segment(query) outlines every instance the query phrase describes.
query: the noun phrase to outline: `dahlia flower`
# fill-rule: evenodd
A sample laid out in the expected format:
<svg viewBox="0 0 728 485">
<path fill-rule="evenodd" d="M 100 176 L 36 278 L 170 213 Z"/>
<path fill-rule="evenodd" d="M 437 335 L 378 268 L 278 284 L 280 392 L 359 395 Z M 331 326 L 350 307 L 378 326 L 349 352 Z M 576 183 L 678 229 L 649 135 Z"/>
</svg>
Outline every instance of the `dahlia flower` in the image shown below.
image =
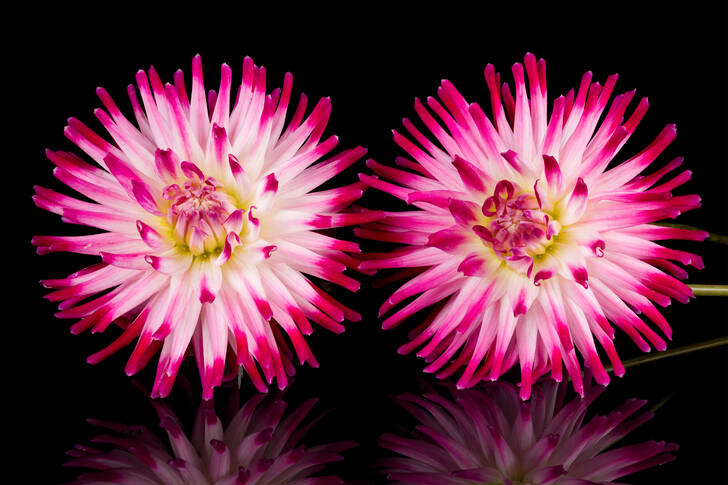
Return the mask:
<svg viewBox="0 0 728 485">
<path fill-rule="evenodd" d="M 40 255 L 59 250 L 100 256 L 102 261 L 64 278 L 41 282 L 54 290 L 46 298 L 60 302 L 59 318 L 81 319 L 71 327 L 72 333 L 104 331 L 113 321 L 125 329 L 119 338 L 106 348 L 90 356 L 87 362 L 96 363 L 137 339 L 125 370 L 130 375 L 140 370 L 161 349 L 152 396 L 167 396 L 190 343 L 197 361 L 206 399 L 223 378 L 228 350 L 260 391 L 275 378 L 282 389 L 293 372 L 292 353 L 283 338 L 288 337 L 300 362 L 318 366 L 303 336 L 313 332 L 309 320 L 337 333 L 344 329 L 340 322 L 359 319 L 359 314 L 341 305 L 303 275 L 313 276 L 356 291 L 360 284 L 342 272 L 355 261 L 344 252 L 359 252 L 358 245 L 315 231 L 363 222 L 372 214 L 341 211 L 362 194 L 363 183 L 311 192 L 366 153 L 360 146 L 312 165 L 336 146 L 337 136 L 320 141 L 332 107 L 329 98 L 321 99 L 306 117 L 307 98 L 304 94 L 286 125 L 292 82 L 290 72 L 284 76 L 283 88 L 266 95 L 266 73 L 245 57 L 241 82 L 231 106 L 232 70 L 222 64 L 219 91 L 205 94 L 200 56 L 192 61 L 192 86 L 189 99 L 181 70 L 174 74 L 174 83 L 163 85 L 154 68 L 136 73 L 140 104 L 133 85 L 127 87 L 137 126 L 127 120 L 104 88 L 96 91 L 105 108 L 94 113 L 114 141 L 109 143 L 78 120 L 71 117 L 64 134 L 97 163 L 96 167 L 70 153 L 47 151 L 48 158 L 56 165 L 54 176 L 94 202 L 70 197 L 43 187 L 36 187 L 35 204 L 60 215 L 65 222 L 94 227 L 104 232 L 80 237 L 36 236 L 32 241 Z"/>
<path fill-rule="evenodd" d="M 453 390 L 453 400 L 434 394 L 400 396 L 401 404 L 419 420 L 416 439 L 387 434 L 380 438 L 381 446 L 403 456 L 385 460 L 383 464 L 389 478 L 400 484 L 435 485 L 467 485 L 475 483 L 570 485 L 586 483 L 611 484 L 620 477 L 674 460 L 674 455 L 668 453 L 678 449 L 677 444 L 651 441 L 608 449 L 634 429 L 653 417 L 651 412 L 634 415 L 647 401 L 631 399 L 606 416 L 586 417 L 588 407 L 604 388 L 592 385 L 583 397 L 565 403 L 566 385 L 543 380 L 536 384 L 530 402 L 521 402 L 515 385 L 505 382 L 485 383 L 483 389 Z"/>
<path fill-rule="evenodd" d="M 663 247 L 653 241 L 668 239 L 704 240 L 708 233 L 651 224 L 700 206 L 698 195 L 672 196 L 671 191 L 691 178 L 688 170 L 664 181 L 660 180 L 682 164 L 679 157 L 646 176 L 641 174 L 675 137 L 675 125 L 668 125 L 649 146 L 624 162 L 611 164 L 648 109 L 645 97 L 623 121 L 635 91 L 617 95 L 603 116 L 618 76 L 612 74 L 601 87 L 587 71 L 577 91 L 555 99 L 548 115 L 544 61 L 525 55 L 526 86 L 523 64 L 514 63 L 515 97 L 490 64 L 484 69 L 493 111 L 494 124 L 477 103 L 468 103 L 449 81 L 443 80 L 437 94 L 442 102 L 428 97 L 427 104 L 439 120 L 417 99 L 414 109 L 435 138 L 433 142 L 406 118 L 403 125 L 413 140 L 395 131 L 394 139 L 414 160 L 397 158 L 398 169 L 369 160 L 367 164 L 380 177 L 361 174 L 361 180 L 414 206 L 419 210 L 385 213 L 381 219 L 356 230 L 360 237 L 409 245 L 389 253 L 373 254 L 359 265 L 362 271 L 390 268 L 417 268 L 418 274 L 392 294 L 381 307 L 380 316 L 407 299 L 416 297 L 383 321 L 383 328 L 392 328 L 421 309 L 438 304 L 399 352 L 406 353 L 421 346 L 418 354 L 430 364 L 424 370 L 445 377 L 458 373 L 457 385 L 464 389 L 483 379 L 496 379 L 519 361 L 521 374 L 521 398 L 528 398 L 533 380 L 549 371 L 555 380 L 562 380 L 562 361 L 578 393 L 584 393 L 577 350 L 600 385 L 609 381 L 594 340 L 603 348 L 617 376 L 625 372 L 613 345 L 616 325 L 644 351 L 666 349 L 665 340 L 637 315 L 644 314 L 669 340 L 672 330 L 654 305 L 666 306 L 674 299 L 686 303 L 692 295 L 691 289 L 677 279 L 688 275 L 676 262 L 702 268 L 702 260 L 696 255 Z"/>
<path fill-rule="evenodd" d="M 288 403 L 271 396 L 257 394 L 240 408 L 224 427 L 216 413 L 212 401 L 203 401 L 198 411 L 192 432 L 188 438 L 174 412 L 161 402 L 153 402 L 160 419 L 160 425 L 166 432 L 168 443 L 146 427 L 95 420 L 88 421 L 109 431 L 93 439 L 94 446 L 78 445 L 67 453 L 73 457 L 65 466 L 92 469 L 96 471 L 83 473 L 74 484 L 94 484 L 215 485 L 330 485 L 344 483 L 337 477 L 312 477 L 329 463 L 342 460 L 341 452 L 357 445 L 352 442 L 338 442 L 308 448 L 299 443 L 316 420 L 304 422 L 317 400 L 310 399 L 283 418 Z"/>
</svg>

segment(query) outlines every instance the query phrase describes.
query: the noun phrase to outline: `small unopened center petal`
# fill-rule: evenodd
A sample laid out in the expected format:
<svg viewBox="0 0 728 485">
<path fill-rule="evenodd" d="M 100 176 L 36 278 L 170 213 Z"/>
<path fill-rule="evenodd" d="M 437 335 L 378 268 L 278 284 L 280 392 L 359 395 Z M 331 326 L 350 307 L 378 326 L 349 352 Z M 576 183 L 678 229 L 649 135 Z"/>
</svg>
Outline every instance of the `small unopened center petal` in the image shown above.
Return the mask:
<svg viewBox="0 0 728 485">
<path fill-rule="evenodd" d="M 473 227 L 474 232 L 503 259 L 531 258 L 536 254 L 542 253 L 549 244 L 552 236 L 558 232 L 558 223 L 550 219 L 549 215 L 542 211 L 538 200 L 535 194 L 525 192 L 517 194 L 514 185 L 505 179 L 496 184 L 493 194 L 485 200 L 481 209 L 486 219 L 484 223 Z"/>
<path fill-rule="evenodd" d="M 188 174 L 188 178 L 184 182 L 167 186 L 163 192 L 163 197 L 171 202 L 167 215 L 167 221 L 172 228 L 175 239 L 180 243 L 187 245 L 192 253 L 196 255 L 213 251 L 224 244 L 227 231 L 223 228 L 223 223 L 236 208 L 232 197 L 219 189 L 220 185 L 213 177 L 206 177 L 198 170 Z"/>
</svg>

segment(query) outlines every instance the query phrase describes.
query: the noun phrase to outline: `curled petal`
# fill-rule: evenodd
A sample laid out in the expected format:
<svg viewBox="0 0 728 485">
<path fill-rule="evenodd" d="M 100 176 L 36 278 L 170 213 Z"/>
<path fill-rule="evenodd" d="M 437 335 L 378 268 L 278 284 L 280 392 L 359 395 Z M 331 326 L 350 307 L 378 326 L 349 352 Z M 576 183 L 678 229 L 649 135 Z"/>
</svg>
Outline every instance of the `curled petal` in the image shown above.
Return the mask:
<svg viewBox="0 0 728 485">
<path fill-rule="evenodd" d="M 477 220 L 478 206 L 473 202 L 454 199 L 449 200 L 448 208 L 456 223 L 463 226 L 470 226 Z"/>
<path fill-rule="evenodd" d="M 138 180 L 132 180 L 132 192 L 137 201 L 147 212 L 157 216 L 162 216 L 164 215 L 159 209 L 157 201 L 151 193 L 148 186 Z"/>
<path fill-rule="evenodd" d="M 465 187 L 476 192 L 486 192 L 485 182 L 488 178 L 481 170 L 471 163 L 458 156 L 456 156 L 453 162 L 453 165 L 456 169 Z"/>
<path fill-rule="evenodd" d="M 544 169 L 547 183 L 552 190 L 559 191 L 562 189 L 564 182 L 560 167 L 557 161 L 553 156 L 547 155 L 543 155 Z"/>
<path fill-rule="evenodd" d="M 183 272 L 189 267 L 192 261 L 192 256 L 178 253 L 174 254 L 166 253 L 166 255 L 148 255 L 144 257 L 144 260 L 155 270 L 165 274 L 174 274 Z"/>
<path fill-rule="evenodd" d="M 199 181 L 204 181 L 205 177 L 202 171 L 198 166 L 193 163 L 187 161 L 183 161 L 180 165 L 181 170 L 188 179 L 192 179 L 196 178 Z"/>
<path fill-rule="evenodd" d="M 573 223 L 581 219 L 586 209 L 588 201 L 588 190 L 583 178 L 578 178 L 574 188 L 570 195 L 564 211 L 564 215 L 560 218 L 560 222 L 565 225 Z"/>
<path fill-rule="evenodd" d="M 469 254 L 459 265 L 457 270 L 467 276 L 483 276 L 485 273 L 485 260 L 477 254 Z"/>
<path fill-rule="evenodd" d="M 217 259 L 216 258 L 215 264 L 219 266 L 225 263 L 229 260 L 232 255 L 234 249 L 242 244 L 241 243 L 240 239 L 236 233 L 232 232 L 227 235 L 225 240 L 224 247 Z"/>
<path fill-rule="evenodd" d="M 160 233 L 140 220 L 137 220 L 136 223 L 139 234 L 145 243 L 152 249 L 159 250 L 169 249 L 172 245 L 170 241 L 159 234 Z"/>
<path fill-rule="evenodd" d="M 239 209 L 232 212 L 224 222 L 223 225 L 226 231 L 230 233 L 234 233 L 239 234 L 243 227 L 245 220 L 245 210 Z"/>
<path fill-rule="evenodd" d="M 177 169 L 179 165 L 179 159 L 175 153 L 170 149 L 163 150 L 158 148 L 155 152 L 155 168 L 158 176 L 165 180 L 174 180 L 178 177 L 178 173 Z"/>
<path fill-rule="evenodd" d="M 466 235 L 458 228 L 451 228 L 439 231 L 430 235 L 427 244 L 429 246 L 436 247 L 444 251 L 452 252 L 467 241 Z"/>
</svg>

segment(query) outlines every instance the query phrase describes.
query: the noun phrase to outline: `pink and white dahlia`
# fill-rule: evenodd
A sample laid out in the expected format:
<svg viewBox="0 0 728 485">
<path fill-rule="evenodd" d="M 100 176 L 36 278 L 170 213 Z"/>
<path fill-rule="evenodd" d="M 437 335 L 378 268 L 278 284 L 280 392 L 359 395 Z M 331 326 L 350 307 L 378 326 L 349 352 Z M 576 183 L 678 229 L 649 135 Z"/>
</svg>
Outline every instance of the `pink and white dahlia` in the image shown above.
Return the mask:
<svg viewBox="0 0 728 485">
<path fill-rule="evenodd" d="M 40 255 L 59 250 L 100 256 L 103 261 L 63 278 L 42 281 L 53 290 L 46 298 L 60 302 L 58 318 L 81 319 L 72 326 L 72 333 L 104 331 L 113 321 L 125 329 L 116 341 L 87 360 L 95 364 L 136 339 L 137 343 L 125 369 L 130 376 L 140 370 L 162 348 L 152 395 L 167 396 L 190 343 L 197 361 L 206 399 L 223 378 L 227 352 L 261 390 L 275 377 L 281 389 L 293 371 L 286 335 L 301 363 L 318 366 L 303 336 L 313 332 L 309 320 L 337 333 L 344 329 L 340 322 L 361 317 L 333 299 L 304 275 L 314 276 L 356 292 L 360 284 L 343 273 L 347 266 L 357 263 L 345 252 L 359 252 L 358 245 L 316 231 L 367 221 L 366 212 L 341 212 L 362 194 L 363 183 L 311 192 L 360 158 L 366 151 L 359 146 L 315 164 L 338 144 L 336 135 L 320 141 L 332 107 L 329 98 L 323 98 L 306 117 L 307 98 L 303 95 L 286 125 L 293 76 L 286 74 L 282 88 L 266 94 L 266 73 L 249 58 L 244 59 L 242 81 L 231 104 L 232 70 L 223 64 L 219 91 L 205 92 L 200 56 L 192 61 L 192 88 L 188 98 L 182 71 L 175 72 L 173 84 L 162 84 L 154 68 L 136 73 L 141 105 L 133 85 L 127 87 L 137 125 L 127 120 L 104 88 L 96 91 L 106 109 L 94 111 L 114 142 L 109 142 L 72 117 L 64 134 L 101 166 L 97 168 L 71 153 L 47 151 L 57 178 L 93 202 L 70 197 L 43 187 L 36 187 L 35 204 L 60 215 L 65 222 L 90 226 L 104 231 L 83 237 L 36 236 L 32 241 Z"/>
<path fill-rule="evenodd" d="M 562 380 L 562 361 L 578 392 L 584 392 L 577 350 L 601 385 L 609 381 L 593 339 L 604 349 L 617 376 L 625 372 L 613 345 L 615 324 L 646 353 L 651 346 L 664 351 L 666 343 L 638 314 L 644 314 L 669 340 L 672 330 L 654 305 L 667 306 L 674 299 L 686 303 L 692 295 L 691 289 L 677 279 L 688 275 L 676 262 L 702 268 L 700 257 L 654 243 L 664 239 L 703 240 L 708 234 L 651 224 L 700 206 L 698 195 L 672 196 L 671 191 L 691 178 L 689 170 L 661 181 L 683 162 L 679 157 L 648 175 L 640 175 L 675 137 L 675 125 L 668 125 L 647 148 L 622 163 L 610 165 L 647 111 L 647 98 L 641 100 L 629 116 L 625 115 L 635 91 L 617 95 L 604 113 L 618 76 L 612 74 L 601 87 L 587 71 L 577 91 L 555 99 L 548 115 L 545 62 L 527 54 L 524 65 L 514 63 L 515 97 L 490 64 L 484 69 L 495 122 L 491 121 L 477 103 L 468 103 L 449 81 L 443 80 L 436 98 L 428 98 L 426 103 L 437 118 L 417 99 L 415 110 L 436 141 L 431 140 L 406 118 L 403 125 L 412 139 L 394 131 L 394 139 L 414 160 L 397 158 L 399 169 L 368 160 L 368 166 L 381 178 L 361 174 L 361 180 L 416 207 L 417 211 L 387 212 L 381 220 L 356 229 L 360 237 L 409 245 L 391 253 L 373 255 L 359 267 L 365 271 L 387 268 L 417 268 L 421 272 L 397 290 L 381 307 L 381 315 L 411 297 L 417 297 L 383 321 L 384 328 L 392 328 L 423 308 L 438 304 L 426 320 L 413 331 L 413 340 L 399 349 L 403 354 L 421 346 L 418 354 L 430 364 L 424 369 L 444 378 L 458 372 L 458 387 L 469 387 L 483 379 L 496 379 L 519 361 L 521 373 L 521 398 L 529 397 L 532 380 L 549 371 L 555 380 Z"/>
<path fill-rule="evenodd" d="M 566 385 L 543 381 L 535 385 L 530 402 L 521 402 L 515 386 L 507 382 L 485 383 L 483 389 L 453 390 L 453 400 L 434 394 L 400 396 L 401 404 L 418 419 L 417 436 L 412 438 L 386 434 L 380 438 L 381 446 L 403 456 L 386 460 L 383 464 L 389 478 L 399 484 L 426 485 L 469 485 L 475 483 L 530 484 L 537 485 L 613 484 L 615 480 L 635 472 L 672 461 L 675 457 L 670 452 L 678 449 L 677 444 L 653 441 L 610 448 L 634 429 L 653 417 L 651 412 L 635 414 L 647 401 L 631 399 L 606 416 L 587 417 L 588 407 L 604 388 L 595 385 L 587 389 L 585 397 L 565 402 Z"/>
<path fill-rule="evenodd" d="M 344 483 L 336 476 L 314 476 L 329 463 L 342 460 L 341 452 L 356 446 L 354 442 L 340 442 L 308 447 L 301 444 L 306 432 L 317 421 L 306 419 L 317 400 L 310 399 L 283 418 L 288 403 L 276 398 L 259 393 L 242 406 L 229 421 L 223 424 L 216 413 L 211 401 L 203 401 L 198 411 L 192 431 L 188 437 L 174 412 L 161 402 L 153 402 L 167 438 L 163 440 L 146 427 L 96 420 L 88 421 L 109 431 L 93 439 L 93 446 L 79 445 L 67 453 L 73 457 L 65 466 L 94 469 L 78 477 L 76 484 L 201 485 L 331 485 Z"/>
</svg>

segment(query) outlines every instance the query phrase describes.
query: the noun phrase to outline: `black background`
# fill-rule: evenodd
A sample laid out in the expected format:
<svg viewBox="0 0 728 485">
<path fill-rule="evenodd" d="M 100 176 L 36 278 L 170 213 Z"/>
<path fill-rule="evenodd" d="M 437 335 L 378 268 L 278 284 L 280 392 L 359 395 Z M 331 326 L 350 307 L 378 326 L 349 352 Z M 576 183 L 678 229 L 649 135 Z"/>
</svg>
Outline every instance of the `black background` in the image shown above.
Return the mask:
<svg viewBox="0 0 728 485">
<path fill-rule="evenodd" d="M 65 253 L 37 256 L 30 244 L 31 235 L 80 233 L 31 204 L 32 185 L 39 184 L 70 193 L 51 176 L 52 164 L 43 156 L 43 148 L 80 152 L 62 134 L 66 118 L 73 115 L 103 133 L 91 111 L 100 105 L 94 94 L 95 86 L 105 86 L 129 115 L 125 89 L 137 70 L 153 64 L 167 81 L 178 67 L 188 73 L 192 55 L 202 53 L 208 89 L 219 81 L 219 64 L 227 61 L 238 77 L 245 54 L 267 68 L 270 89 L 279 86 L 286 71 L 294 73 L 294 92 L 305 92 L 311 100 L 331 95 L 334 109 L 327 133 L 340 135 L 340 148 L 365 145 L 371 157 L 388 164 L 402 152 L 392 143 L 390 129 L 401 127 L 400 118 L 414 116 L 413 98 L 434 95 L 442 77 L 450 79 L 468 100 L 488 103 L 482 68 L 490 62 L 509 79 L 510 66 L 530 51 L 546 59 L 550 96 L 577 86 L 583 71 L 592 70 L 599 81 L 618 71 L 617 93 L 636 88 L 638 96 L 649 96 L 651 108 L 622 154 L 636 153 L 670 121 L 678 124 L 678 137 L 660 160 L 683 154 L 694 179 L 679 191 L 701 194 L 704 208 L 681 216 L 677 221 L 728 234 L 726 131 L 726 14 L 724 2 L 690 2 L 679 8 L 657 5 L 640 8 L 627 4 L 602 3 L 592 10 L 560 3 L 547 7 L 523 5 L 503 10 L 446 2 L 433 7 L 416 6 L 395 16 L 393 9 L 375 10 L 364 3 L 295 13 L 276 5 L 261 11 L 239 4 L 232 10 L 209 2 L 183 12 L 178 4 L 161 13 L 125 4 L 107 12 L 26 10 L 6 17 L 3 110 L 4 197 L 5 290 L 3 328 L 3 378 L 4 464 L 0 479 L 5 483 L 57 483 L 74 479 L 80 472 L 61 467 L 65 451 L 78 442 L 87 442 L 96 431 L 84 421 L 89 417 L 156 425 L 151 406 L 122 371 L 129 349 L 95 367 L 85 363 L 86 356 L 106 345 L 113 335 L 69 335 L 69 321 L 54 318 L 55 306 L 45 300 L 38 279 L 62 277 L 88 264 L 91 259 Z M 365 315 L 338 337 L 317 329 L 309 341 L 321 365 L 320 369 L 300 368 L 286 398 L 294 404 L 308 397 L 321 397 L 320 409 L 333 411 L 309 436 L 310 444 L 350 438 L 362 444 L 332 471 L 365 484 L 377 479 L 369 461 L 383 455 L 375 443 L 381 433 L 412 427 L 412 421 L 389 399 L 393 394 L 417 390 L 424 378 L 420 359 L 396 355 L 408 328 L 383 333 L 376 318 L 376 308 L 393 288 L 374 290 L 365 277 L 356 297 L 338 289 L 333 292 Z M 676 462 L 629 477 L 631 483 L 725 483 L 728 479 L 727 369 L 728 350 L 724 347 L 631 368 L 623 379 L 615 379 L 593 410 L 605 413 L 629 397 L 642 397 L 654 404 L 671 395 L 652 420 L 628 437 L 630 444 L 654 438 L 680 443 Z M 728 334 L 726 300 L 699 297 L 688 305 L 675 304 L 664 311 L 674 330 L 673 348 Z M 727 247 L 709 243 L 674 244 L 703 254 L 707 269 L 690 273 L 692 283 L 728 283 Z M 639 355 L 631 342 L 620 333 L 616 345 L 623 358 Z M 389 198 L 368 193 L 361 203 L 371 207 L 393 203 Z M 362 160 L 339 178 L 343 184 L 365 168 Z M 195 405 L 178 392 L 171 397 L 182 410 Z M 137 377 L 142 384 L 151 386 L 154 364 Z M 185 371 L 198 395 L 196 370 L 190 361 Z M 246 397 L 253 392 L 248 382 L 241 391 Z"/>
</svg>

